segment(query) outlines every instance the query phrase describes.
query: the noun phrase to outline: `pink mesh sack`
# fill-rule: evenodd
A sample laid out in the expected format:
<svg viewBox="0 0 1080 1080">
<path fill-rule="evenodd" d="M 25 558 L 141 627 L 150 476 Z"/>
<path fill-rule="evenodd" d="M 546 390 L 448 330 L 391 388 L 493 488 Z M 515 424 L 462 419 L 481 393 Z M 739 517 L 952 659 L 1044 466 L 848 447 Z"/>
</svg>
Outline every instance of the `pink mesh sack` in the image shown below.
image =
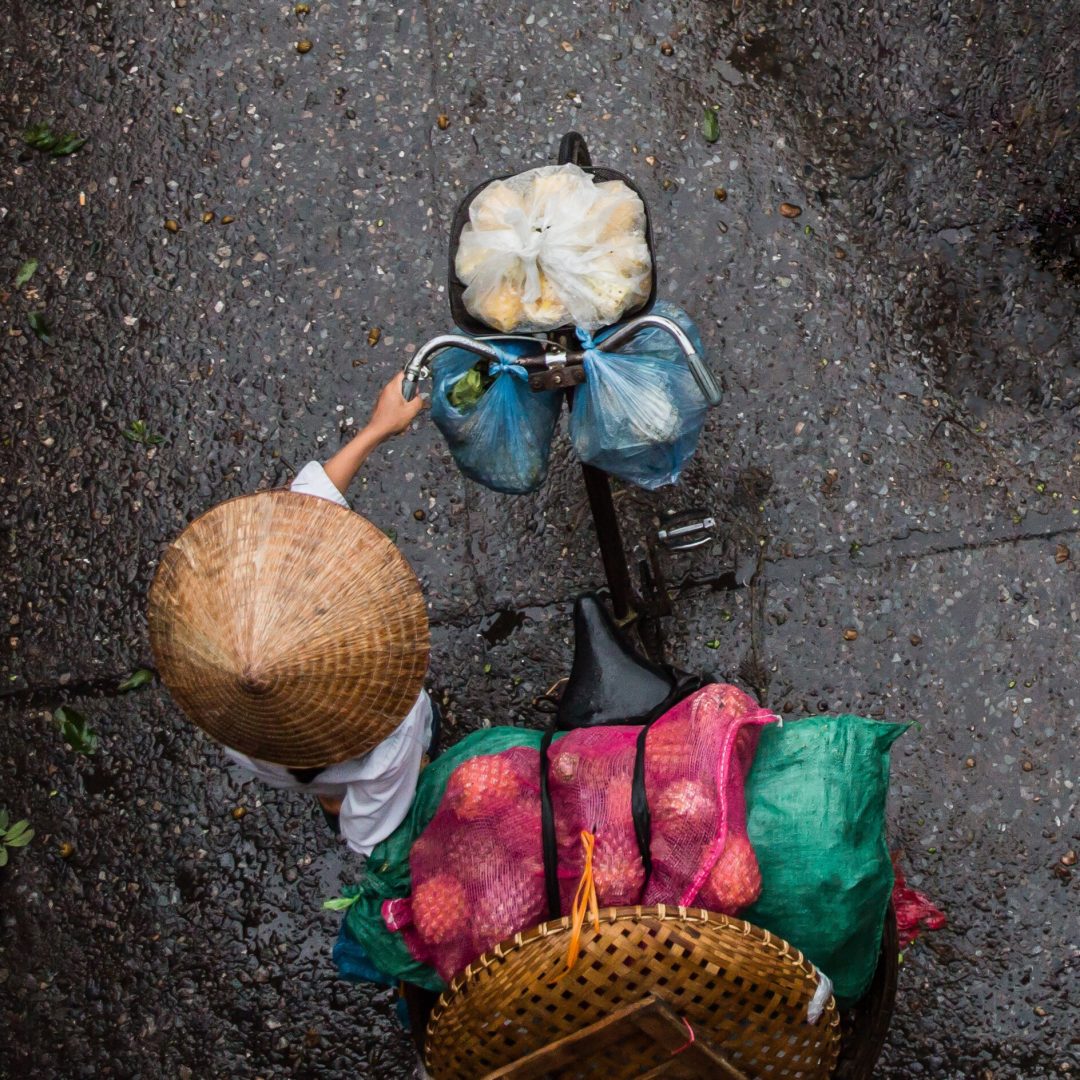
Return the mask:
<svg viewBox="0 0 1080 1080">
<path fill-rule="evenodd" d="M 635 832 L 632 808 L 634 764 L 640 727 L 605 726 L 573 730 L 553 744 L 549 758 L 549 782 L 558 854 L 558 883 L 563 912 L 568 912 L 584 868 L 583 830 L 595 834 L 592 875 L 600 905 L 693 903 L 731 914 L 755 901 L 760 890 L 760 873 L 746 833 L 744 781 L 753 759 L 760 726 L 775 719 L 735 687 L 712 683 L 679 703 L 647 729 L 644 756 L 645 789 L 650 810 L 652 871 L 648 878 Z M 383 913 L 388 928 L 401 931 L 414 958 L 432 965 L 446 981 L 491 946 L 547 918 L 539 784 L 539 752 L 530 748 L 519 748 L 469 760 L 453 771 L 438 810 L 410 852 L 412 896 L 385 902 Z"/>
<path fill-rule="evenodd" d="M 454 769 L 435 815 L 414 843 L 409 856 L 412 896 L 383 903 L 383 918 L 390 931 L 400 930 L 414 959 L 434 967 L 445 981 L 486 950 L 523 928 L 540 923 L 546 915 L 541 834 L 538 750 L 522 746 L 496 754 L 471 758 Z"/>
<path fill-rule="evenodd" d="M 752 762 L 760 726 L 775 719 L 734 686 L 712 683 L 677 704 L 648 728 L 645 746 L 645 787 L 650 814 L 652 871 L 648 881 L 635 834 L 631 804 L 638 727 L 595 727 L 572 731 L 551 748 L 549 780 L 559 846 L 559 884 L 563 910 L 568 912 L 583 869 L 582 829 L 596 833 L 592 871 L 600 904 L 696 903 L 729 915 L 755 901 L 760 890 L 760 876 L 746 830 L 744 782 Z"/>
</svg>

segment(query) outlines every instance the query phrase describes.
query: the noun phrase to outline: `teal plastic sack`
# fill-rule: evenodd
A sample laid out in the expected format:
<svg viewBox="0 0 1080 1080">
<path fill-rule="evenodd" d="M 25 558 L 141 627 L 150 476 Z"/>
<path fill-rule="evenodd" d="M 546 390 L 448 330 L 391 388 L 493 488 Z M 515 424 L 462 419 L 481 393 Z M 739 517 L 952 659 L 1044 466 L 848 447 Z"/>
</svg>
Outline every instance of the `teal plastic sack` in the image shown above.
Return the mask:
<svg viewBox="0 0 1080 1080">
<path fill-rule="evenodd" d="M 814 717 L 764 728 L 747 784 L 748 833 L 758 859 L 762 880 L 760 899 L 741 916 L 792 943 L 832 980 L 840 1003 L 857 1000 L 869 986 L 880 954 L 885 915 L 893 887 L 893 871 L 885 833 L 891 745 L 908 726 L 844 715 Z"/>
<path fill-rule="evenodd" d="M 360 883 L 343 888 L 343 896 L 357 898 L 347 910 L 342 927 L 342 939 L 357 943 L 377 970 L 392 981 L 406 981 L 432 991 L 440 991 L 446 987 L 433 968 L 414 960 L 401 934 L 389 931 L 382 918 L 383 901 L 411 894 L 409 854 L 415 840 L 426 827 L 438 808 L 451 773 L 456 767 L 469 758 L 500 753 L 511 748 L 523 746 L 539 749 L 544 732 L 510 727 L 498 727 L 472 733 L 442 753 L 421 772 L 414 801 L 408 815 L 394 833 L 374 849 L 367 862 Z M 350 972 L 339 962 L 339 970 L 344 977 L 350 977 Z M 335 963 L 340 959 L 335 950 Z"/>
<path fill-rule="evenodd" d="M 516 358 L 539 351 L 540 346 L 515 340 L 490 340 L 500 359 L 487 365 L 488 375 L 495 378 L 475 403 L 461 409 L 452 404 L 451 395 L 456 384 L 471 373 L 481 359 L 463 349 L 449 349 L 434 359 L 431 418 L 445 437 L 454 460 L 465 476 L 494 490 L 514 495 L 535 491 L 546 478 L 552 439 L 561 407 L 561 395 L 555 391 L 534 392 L 529 388 L 527 371 L 512 361 Z"/>
</svg>

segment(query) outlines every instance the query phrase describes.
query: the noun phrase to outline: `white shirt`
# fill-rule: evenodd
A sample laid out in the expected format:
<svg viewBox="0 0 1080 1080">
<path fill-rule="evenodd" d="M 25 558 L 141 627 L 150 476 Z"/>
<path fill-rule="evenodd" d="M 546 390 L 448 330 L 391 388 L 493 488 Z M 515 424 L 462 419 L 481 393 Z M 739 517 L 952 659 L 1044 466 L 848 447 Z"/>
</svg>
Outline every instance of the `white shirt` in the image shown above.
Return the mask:
<svg viewBox="0 0 1080 1080">
<path fill-rule="evenodd" d="M 432 709 L 427 695 L 423 690 L 405 719 L 386 739 L 365 755 L 334 764 L 321 771 L 310 784 L 302 784 L 283 766 L 251 758 L 227 747 L 223 748 L 227 756 L 269 786 L 279 789 L 300 790 L 313 795 L 342 800 L 339 820 L 342 836 L 353 851 L 365 857 L 401 824 L 409 810 L 415 794 L 422 756 L 430 743 L 432 734 Z M 291 490 L 329 500 L 348 508 L 348 502 L 328 477 L 321 464 L 312 460 L 298 473 L 291 486 Z"/>
</svg>

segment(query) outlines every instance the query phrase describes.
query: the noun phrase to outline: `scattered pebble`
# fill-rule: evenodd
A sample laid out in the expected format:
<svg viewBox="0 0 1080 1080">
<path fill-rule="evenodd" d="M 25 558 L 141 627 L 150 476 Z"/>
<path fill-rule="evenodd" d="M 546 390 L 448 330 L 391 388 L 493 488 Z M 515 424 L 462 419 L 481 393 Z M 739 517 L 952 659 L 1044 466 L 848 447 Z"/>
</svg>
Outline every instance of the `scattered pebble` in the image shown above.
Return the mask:
<svg viewBox="0 0 1080 1080">
<path fill-rule="evenodd" d="M 226 215 L 221 218 L 221 224 L 226 225 L 231 224 L 235 219 L 233 215 Z"/>
<path fill-rule="evenodd" d="M 573 45 L 567 41 L 561 41 L 561 47 L 564 52 L 570 53 L 574 51 Z"/>
<path fill-rule="evenodd" d="M 1028 772 L 1032 772 L 1034 767 L 1033 764 L 1030 760 L 1023 760 L 1022 767 L 1023 771 Z"/>
<path fill-rule="evenodd" d="M 917 634 L 912 634 L 909 639 L 912 646 L 917 646 L 921 645 L 923 639 Z"/>
<path fill-rule="evenodd" d="M 841 247 L 838 246 L 833 248 L 833 255 L 838 260 L 844 260 L 847 256 L 847 252 Z"/>
<path fill-rule="evenodd" d="M 305 2 L 295 3 L 294 12 L 297 16 L 305 16 L 310 14 L 310 5 Z"/>
<path fill-rule="evenodd" d="M 673 45 L 670 42 L 666 41 L 661 44 L 660 49 L 661 53 L 665 56 L 669 56 L 673 55 L 674 49 Z"/>
<path fill-rule="evenodd" d="M 71 857 L 75 850 L 74 844 L 67 841 L 65 841 L 59 844 L 59 853 L 62 858 L 66 859 Z"/>
<path fill-rule="evenodd" d="M 450 119 L 448 115 L 444 114 L 439 114 L 436 122 L 439 129 L 444 131 L 448 129 L 450 125 Z"/>
<path fill-rule="evenodd" d="M 426 517 L 426 512 L 422 509 L 416 509 L 413 514 L 414 519 L 418 521 L 424 521 Z"/>
<path fill-rule="evenodd" d="M 382 332 L 380 327 L 373 327 L 368 331 L 367 342 L 370 347 L 374 347 L 380 340 Z"/>
<path fill-rule="evenodd" d="M 794 204 L 785 202 L 780 205 L 779 210 L 780 214 L 786 218 L 793 219 L 798 218 L 802 212 L 802 208 Z"/>
<path fill-rule="evenodd" d="M 964 763 L 966 768 L 971 769 L 975 767 L 976 762 L 973 757 L 966 758 Z"/>
<path fill-rule="evenodd" d="M 1060 564 L 1070 560 L 1070 549 L 1064 544 L 1058 544 L 1056 548 L 1055 557 L 1056 563 Z"/>
<path fill-rule="evenodd" d="M 210 211 L 206 211 L 202 214 L 201 219 L 204 224 L 208 224 L 212 222 L 215 216 L 214 212 Z"/>
<path fill-rule="evenodd" d="M 171 233 L 177 233 L 180 228 L 179 223 L 174 219 L 166 219 L 164 223 L 164 228 Z"/>
<path fill-rule="evenodd" d="M 238 821 L 242 819 L 246 815 L 247 811 L 245 807 L 241 806 L 236 806 L 231 812 L 233 818 Z"/>
<path fill-rule="evenodd" d="M 305 39 L 304 40 L 298 41 L 296 45 L 296 51 L 301 54 L 306 54 L 312 49 L 313 45 L 312 41 Z"/>
<path fill-rule="evenodd" d="M 845 641 L 855 641 L 858 637 L 858 631 L 853 628 L 846 628 L 843 632 L 843 637 Z"/>
<path fill-rule="evenodd" d="M 717 201 L 722 202 L 726 201 L 728 194 L 727 190 L 721 186 L 714 189 L 714 197 Z"/>
<path fill-rule="evenodd" d="M 1071 849 L 1061 856 L 1060 861 L 1063 866 L 1071 867 L 1075 865 L 1077 861 L 1077 855 L 1075 850 Z"/>
</svg>

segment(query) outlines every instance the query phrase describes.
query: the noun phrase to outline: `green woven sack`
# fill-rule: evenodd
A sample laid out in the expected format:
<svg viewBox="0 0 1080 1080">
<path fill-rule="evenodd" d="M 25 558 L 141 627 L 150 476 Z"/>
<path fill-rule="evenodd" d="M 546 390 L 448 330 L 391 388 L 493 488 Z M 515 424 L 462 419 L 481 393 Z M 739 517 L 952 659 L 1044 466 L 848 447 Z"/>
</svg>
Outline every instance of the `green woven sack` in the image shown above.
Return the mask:
<svg viewBox="0 0 1080 1080">
<path fill-rule="evenodd" d="M 837 998 L 846 1003 L 858 999 L 869 986 L 879 957 L 885 916 L 893 886 L 893 871 L 885 835 L 891 745 L 907 726 L 844 715 L 814 717 L 764 728 L 747 784 L 748 832 L 760 866 L 762 882 L 761 898 L 741 916 L 792 943 L 832 980 Z"/>
<path fill-rule="evenodd" d="M 409 853 L 414 842 L 433 817 L 441 801 L 451 773 L 460 764 L 471 757 L 496 754 L 515 747 L 527 746 L 539 749 L 544 732 L 510 727 L 498 727 L 472 733 L 441 754 L 421 772 L 413 804 L 403 823 L 370 854 L 360 883 L 342 889 L 344 896 L 357 898 L 347 911 L 342 931 L 343 939 L 357 942 L 373 965 L 387 977 L 412 983 L 431 991 L 441 991 L 445 985 L 432 968 L 414 959 L 405 944 L 403 935 L 387 929 L 380 912 L 384 900 L 408 895 L 411 891 Z"/>
</svg>

